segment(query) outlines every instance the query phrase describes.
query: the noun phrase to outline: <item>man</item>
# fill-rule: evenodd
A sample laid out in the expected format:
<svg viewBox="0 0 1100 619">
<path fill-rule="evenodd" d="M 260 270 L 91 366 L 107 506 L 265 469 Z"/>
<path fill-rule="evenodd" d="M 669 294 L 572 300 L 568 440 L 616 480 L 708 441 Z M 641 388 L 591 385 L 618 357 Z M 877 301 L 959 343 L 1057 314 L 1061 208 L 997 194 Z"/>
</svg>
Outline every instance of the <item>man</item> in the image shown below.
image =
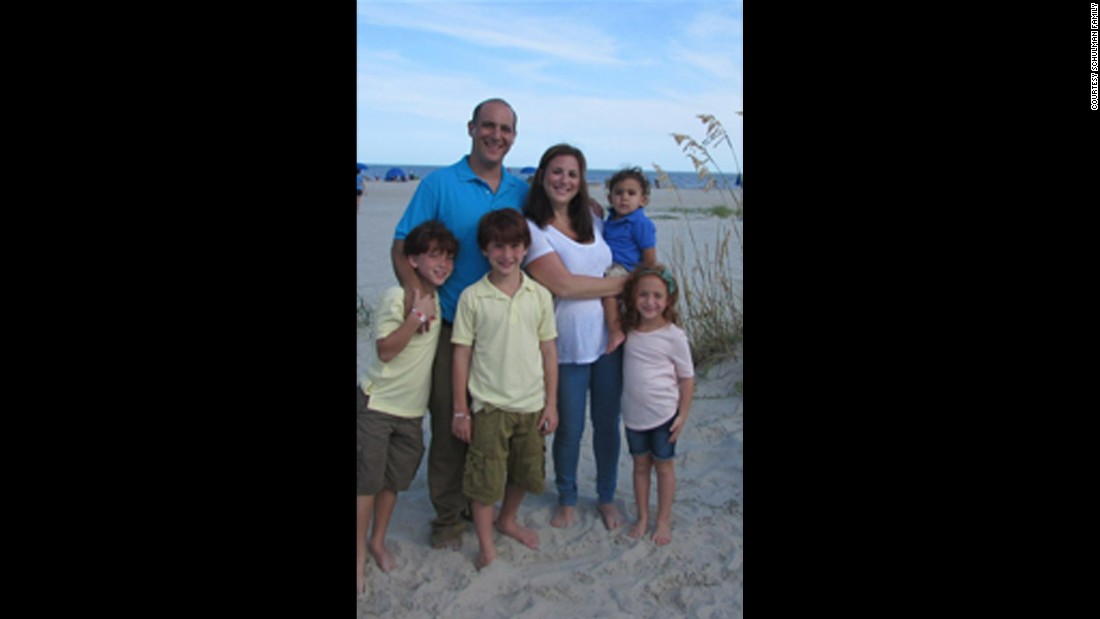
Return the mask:
<svg viewBox="0 0 1100 619">
<path fill-rule="evenodd" d="M 428 460 L 428 482 L 431 499 L 437 515 L 432 524 L 431 543 L 434 548 L 459 548 L 466 524 L 460 515 L 468 504 L 462 489 L 466 444 L 452 434 L 452 414 L 454 410 L 468 411 L 467 403 L 455 404 L 452 400 L 452 327 L 458 299 L 464 289 L 489 272 L 489 265 L 477 242 L 478 223 L 485 213 L 503 208 L 522 210 L 528 189 L 527 182 L 504 169 L 503 160 L 515 140 L 518 117 L 506 101 L 494 97 L 477 105 L 466 127 L 472 143 L 470 153 L 455 164 L 431 173 L 421 181 L 396 229 L 391 254 L 394 271 L 406 292 L 406 310 L 410 309 L 413 290 L 419 290 L 418 279 L 403 256 L 404 238 L 414 227 L 429 219 L 438 219 L 457 237 L 459 244 L 452 276 L 439 289 L 443 323 L 432 371 L 432 384 L 429 406 L 432 434 Z"/>
</svg>

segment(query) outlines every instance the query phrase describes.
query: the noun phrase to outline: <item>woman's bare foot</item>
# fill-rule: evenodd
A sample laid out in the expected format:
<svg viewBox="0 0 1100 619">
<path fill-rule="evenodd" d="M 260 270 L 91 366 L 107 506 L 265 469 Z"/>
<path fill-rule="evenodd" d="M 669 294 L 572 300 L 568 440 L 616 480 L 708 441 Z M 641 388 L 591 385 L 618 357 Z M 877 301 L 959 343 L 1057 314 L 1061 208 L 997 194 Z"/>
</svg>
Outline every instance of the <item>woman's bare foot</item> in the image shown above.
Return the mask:
<svg viewBox="0 0 1100 619">
<path fill-rule="evenodd" d="M 558 528 L 564 528 L 572 525 L 576 521 L 575 506 L 559 506 L 558 511 L 551 521 L 551 526 Z"/>
<path fill-rule="evenodd" d="M 606 528 L 610 530 L 614 530 L 623 524 L 623 519 L 614 502 L 610 503 L 602 503 L 598 505 L 598 509 L 602 516 Z"/>
<path fill-rule="evenodd" d="M 647 526 L 647 521 L 645 518 L 641 518 L 636 520 L 627 533 L 628 538 L 636 539 L 642 536 L 646 532 Z"/>
<path fill-rule="evenodd" d="M 653 538 L 654 543 L 659 546 L 668 544 L 671 540 L 671 530 L 670 523 L 664 523 L 658 522 Z"/>
<path fill-rule="evenodd" d="M 495 528 L 501 533 L 517 540 L 532 549 L 538 549 L 539 545 L 539 538 L 537 534 L 534 530 L 524 527 L 513 521 L 507 524 L 503 524 L 498 521 Z"/>
<path fill-rule="evenodd" d="M 392 570 L 396 567 L 396 561 L 394 557 L 383 544 L 376 545 L 372 544 L 368 544 L 368 550 L 380 568 L 384 572 L 388 572 Z"/>
</svg>

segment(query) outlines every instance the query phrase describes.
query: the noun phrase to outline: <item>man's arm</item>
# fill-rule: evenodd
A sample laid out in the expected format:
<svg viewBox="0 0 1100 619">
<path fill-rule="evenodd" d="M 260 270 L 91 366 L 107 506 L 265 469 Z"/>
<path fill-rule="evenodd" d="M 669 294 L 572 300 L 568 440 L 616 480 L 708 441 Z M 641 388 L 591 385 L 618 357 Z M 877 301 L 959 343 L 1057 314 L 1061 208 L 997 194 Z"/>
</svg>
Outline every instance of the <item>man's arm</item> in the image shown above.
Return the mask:
<svg viewBox="0 0 1100 619">
<path fill-rule="evenodd" d="M 424 291 L 420 289 L 420 280 L 404 254 L 404 239 L 395 239 L 391 248 L 391 261 L 395 275 L 405 292 L 404 309 L 406 315 L 413 308 L 414 300 L 414 291 L 422 295 Z M 424 324 L 417 330 L 422 333 L 427 332 L 428 324 Z"/>
<path fill-rule="evenodd" d="M 412 292 L 414 290 L 420 291 L 420 283 L 415 271 L 409 263 L 409 261 L 404 255 L 404 239 L 395 239 L 391 248 L 391 261 L 395 276 L 405 291 L 405 307 L 404 309 L 406 313 L 411 310 L 413 301 Z"/>
</svg>

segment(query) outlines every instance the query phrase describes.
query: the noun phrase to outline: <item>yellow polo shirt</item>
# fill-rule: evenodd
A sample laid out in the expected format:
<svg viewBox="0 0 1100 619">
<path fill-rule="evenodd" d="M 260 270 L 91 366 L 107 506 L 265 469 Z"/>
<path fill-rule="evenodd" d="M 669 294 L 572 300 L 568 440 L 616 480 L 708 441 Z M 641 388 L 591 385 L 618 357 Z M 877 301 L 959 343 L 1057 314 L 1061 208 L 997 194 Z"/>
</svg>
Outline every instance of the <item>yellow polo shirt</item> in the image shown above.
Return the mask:
<svg viewBox="0 0 1100 619">
<path fill-rule="evenodd" d="M 430 330 L 426 333 L 415 333 L 404 349 L 388 362 L 384 362 L 375 355 L 361 383 L 362 391 L 370 397 L 369 408 L 404 418 L 421 418 L 425 413 L 431 388 L 432 367 L 440 333 L 440 319 L 430 321 Z M 404 308 L 404 290 L 400 287 L 392 287 L 385 292 L 379 302 L 376 316 L 375 339 L 384 338 L 398 329 L 407 318 Z M 440 316 L 439 297 L 437 293 L 435 313 Z"/>
<path fill-rule="evenodd" d="M 487 274 L 463 291 L 459 299 L 452 334 L 452 343 L 473 347 L 468 387 L 473 403 L 470 410 L 477 413 L 487 404 L 507 411 L 523 413 L 541 411 L 545 404 L 545 385 L 540 342 L 553 341 L 557 336 L 552 294 L 544 287 L 523 273 L 521 285 L 512 298 L 508 297 L 490 282 Z"/>
</svg>

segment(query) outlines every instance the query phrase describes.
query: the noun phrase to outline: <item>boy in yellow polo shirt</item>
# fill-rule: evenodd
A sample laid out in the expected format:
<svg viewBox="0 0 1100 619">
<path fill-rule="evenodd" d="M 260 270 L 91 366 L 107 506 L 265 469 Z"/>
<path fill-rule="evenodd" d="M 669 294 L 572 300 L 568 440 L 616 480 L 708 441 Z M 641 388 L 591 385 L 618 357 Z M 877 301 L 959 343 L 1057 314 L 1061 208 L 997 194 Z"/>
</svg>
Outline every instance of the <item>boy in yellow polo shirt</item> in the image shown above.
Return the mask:
<svg viewBox="0 0 1100 619">
<path fill-rule="evenodd" d="M 468 444 L 462 491 L 470 499 L 480 549 L 476 564 L 480 570 L 496 558 L 493 536 L 493 505 L 503 498 L 495 529 L 536 550 L 540 542 L 536 531 L 519 525 L 516 519 L 520 503 L 527 492 L 543 493 L 545 480 L 545 458 L 544 437 L 558 428 L 556 328 L 551 292 L 522 272 L 521 265 L 532 240 L 525 218 L 515 209 L 489 211 L 479 222 L 478 243 L 492 270 L 462 292 L 458 302 L 452 337 L 454 346 L 453 379 L 454 413 L 451 428 L 456 437 Z"/>
<path fill-rule="evenodd" d="M 422 425 L 430 391 L 431 371 L 440 332 L 440 305 L 436 289 L 452 274 L 459 241 L 440 221 L 428 221 L 414 228 L 405 239 L 403 254 L 420 281 L 421 294 L 416 295 L 410 312 L 404 313 L 404 289 L 397 285 L 383 293 L 376 314 L 376 356 L 357 388 L 357 593 L 363 593 L 366 555 L 368 550 L 382 571 L 387 572 L 396 567 L 395 558 L 383 543 L 396 502 L 397 492 L 407 490 L 415 476 L 424 452 Z M 373 514 L 373 527 L 368 545 L 366 537 Z"/>
</svg>

